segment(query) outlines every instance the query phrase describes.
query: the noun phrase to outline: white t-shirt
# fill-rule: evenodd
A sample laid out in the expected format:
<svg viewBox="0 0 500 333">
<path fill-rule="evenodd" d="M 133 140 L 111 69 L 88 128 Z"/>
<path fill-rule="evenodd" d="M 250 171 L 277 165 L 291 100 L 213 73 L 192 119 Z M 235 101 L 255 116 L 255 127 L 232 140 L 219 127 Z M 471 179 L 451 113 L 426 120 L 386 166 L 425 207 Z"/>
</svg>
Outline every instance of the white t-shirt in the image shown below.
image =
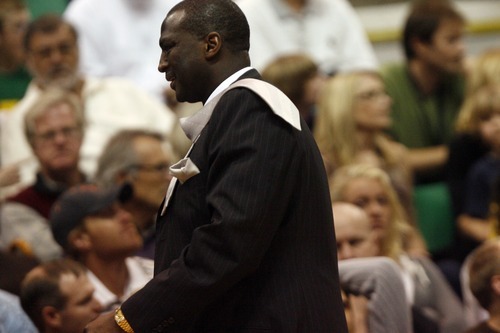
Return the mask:
<svg viewBox="0 0 500 333">
<path fill-rule="evenodd" d="M 252 66 L 261 70 L 276 57 L 287 54 L 298 53 L 306 53 L 319 65 L 321 70 L 327 74 L 358 69 L 377 69 L 378 65 L 375 54 L 357 14 L 347 0 L 309 0 L 300 14 L 291 10 L 284 0 L 235 0 L 249 21 L 250 31 L 250 57 Z"/>
<path fill-rule="evenodd" d="M 138 257 L 130 257 L 126 259 L 126 264 L 129 274 L 129 280 L 126 286 L 122 297 L 119 298 L 113 293 L 89 270 L 87 270 L 87 275 L 95 289 L 94 296 L 101 304 L 103 306 L 103 310 L 111 310 L 116 308 L 133 294 L 140 289 L 153 278 L 154 260 Z"/>
</svg>

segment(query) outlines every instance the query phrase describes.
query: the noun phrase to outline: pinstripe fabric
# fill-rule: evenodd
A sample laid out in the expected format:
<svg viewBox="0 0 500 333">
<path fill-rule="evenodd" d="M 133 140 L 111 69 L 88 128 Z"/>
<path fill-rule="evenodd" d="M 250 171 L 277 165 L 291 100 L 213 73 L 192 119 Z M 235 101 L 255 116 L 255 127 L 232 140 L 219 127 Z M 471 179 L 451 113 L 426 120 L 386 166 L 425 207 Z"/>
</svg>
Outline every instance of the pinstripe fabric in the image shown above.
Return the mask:
<svg viewBox="0 0 500 333">
<path fill-rule="evenodd" d="M 301 120 L 302 131 L 298 131 L 274 114 L 264 101 L 248 89 L 235 88 L 224 95 L 217 105 L 208 124 L 203 130 L 190 155 L 191 160 L 198 166 L 200 173 L 177 185 L 165 214 L 157 221 L 157 241 L 154 279 L 122 306 L 125 316 L 136 332 L 329 332 L 347 332 L 340 296 L 332 215 L 326 178 L 321 157 L 306 124 Z"/>
</svg>

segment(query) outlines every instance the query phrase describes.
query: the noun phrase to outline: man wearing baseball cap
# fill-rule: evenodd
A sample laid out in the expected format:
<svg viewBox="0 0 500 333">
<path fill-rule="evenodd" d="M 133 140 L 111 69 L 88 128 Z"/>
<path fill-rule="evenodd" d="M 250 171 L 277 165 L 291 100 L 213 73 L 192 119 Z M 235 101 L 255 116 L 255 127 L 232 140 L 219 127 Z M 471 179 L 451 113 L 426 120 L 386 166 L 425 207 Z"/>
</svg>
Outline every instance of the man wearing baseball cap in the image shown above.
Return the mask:
<svg viewBox="0 0 500 333">
<path fill-rule="evenodd" d="M 123 208 L 122 204 L 132 197 L 133 190 L 129 184 L 104 189 L 92 184 L 85 184 L 76 186 L 66 191 L 53 206 L 50 216 L 51 227 L 54 238 L 61 246 L 67 255 L 84 264 L 88 269 L 88 276 L 95 288 L 95 296 L 102 305 L 104 310 L 110 310 L 119 305 L 152 278 L 153 272 L 153 261 L 133 256 L 142 246 L 143 242 L 130 213 Z"/>
</svg>

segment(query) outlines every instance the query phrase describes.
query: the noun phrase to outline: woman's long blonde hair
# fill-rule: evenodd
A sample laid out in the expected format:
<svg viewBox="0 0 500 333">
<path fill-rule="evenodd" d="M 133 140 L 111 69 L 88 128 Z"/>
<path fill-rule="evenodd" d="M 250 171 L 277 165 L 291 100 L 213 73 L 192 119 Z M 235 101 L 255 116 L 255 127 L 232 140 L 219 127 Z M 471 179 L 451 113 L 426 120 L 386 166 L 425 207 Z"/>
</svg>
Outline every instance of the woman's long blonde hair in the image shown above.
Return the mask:
<svg viewBox="0 0 500 333">
<path fill-rule="evenodd" d="M 356 138 L 356 124 L 353 112 L 357 96 L 356 97 L 357 88 L 364 77 L 368 76 L 381 77 L 376 71 L 361 71 L 342 74 L 338 74 L 334 77 L 329 79 L 325 86 L 319 99 L 314 127 L 314 137 L 321 152 L 327 162 L 332 162 L 334 168 L 335 168 L 355 162 L 359 148 Z M 385 147 L 387 139 L 382 132 L 375 135 L 375 145 L 381 154 L 384 160 L 388 164 L 392 164 L 397 163 L 397 157 Z"/>
<path fill-rule="evenodd" d="M 330 180 L 330 189 L 332 202 L 341 201 L 346 201 L 345 196 L 345 191 L 347 187 L 353 180 L 360 179 L 367 179 L 377 181 L 383 188 L 387 196 L 392 215 L 391 216 L 385 238 L 381 241 L 381 255 L 397 260 L 404 251 L 405 246 L 412 233 L 412 228 L 409 223 L 404 210 L 392 185 L 387 173 L 381 169 L 377 167 L 365 164 L 355 164 L 342 167 L 335 171 L 334 175 Z"/>
</svg>

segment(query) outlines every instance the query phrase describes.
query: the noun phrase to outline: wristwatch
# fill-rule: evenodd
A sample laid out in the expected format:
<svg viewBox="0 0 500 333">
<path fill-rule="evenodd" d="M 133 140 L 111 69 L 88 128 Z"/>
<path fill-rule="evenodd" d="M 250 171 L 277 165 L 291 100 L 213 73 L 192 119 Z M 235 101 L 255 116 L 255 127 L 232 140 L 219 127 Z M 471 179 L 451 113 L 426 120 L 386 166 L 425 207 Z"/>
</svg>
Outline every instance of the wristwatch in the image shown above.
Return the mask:
<svg viewBox="0 0 500 333">
<path fill-rule="evenodd" d="M 120 307 L 116 309 L 114 317 L 115 321 L 120 328 L 124 331 L 128 333 L 134 333 L 134 331 L 126 319 L 122 312 Z"/>
</svg>

